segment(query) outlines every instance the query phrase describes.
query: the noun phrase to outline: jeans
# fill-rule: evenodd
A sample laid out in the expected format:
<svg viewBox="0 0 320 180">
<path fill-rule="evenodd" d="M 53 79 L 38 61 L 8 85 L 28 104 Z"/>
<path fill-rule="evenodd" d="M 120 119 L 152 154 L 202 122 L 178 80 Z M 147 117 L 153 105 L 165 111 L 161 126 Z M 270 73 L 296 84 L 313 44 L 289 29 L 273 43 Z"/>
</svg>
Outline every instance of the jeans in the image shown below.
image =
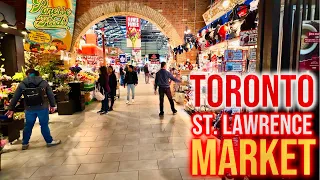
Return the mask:
<svg viewBox="0 0 320 180">
<path fill-rule="evenodd" d="M 115 94 L 112 90 L 110 94 L 109 97 L 110 95 L 111 104 L 109 108 L 112 109 L 113 109 L 114 102 L 115 100 L 115 95 L 114 97 Z"/>
<path fill-rule="evenodd" d="M 105 92 L 105 99 L 101 101 L 102 106 L 101 107 L 101 111 L 108 112 L 109 108 L 109 99 L 108 101 L 109 97 L 108 99 L 108 93 Z"/>
<path fill-rule="evenodd" d="M 125 75 L 120 75 L 120 85 L 123 86 L 124 85 L 124 81 Z"/>
<path fill-rule="evenodd" d="M 135 90 L 135 85 L 133 84 L 127 84 L 127 101 L 131 100 L 130 99 L 130 90 L 131 88 L 132 96 L 132 100 L 134 100 Z"/>
<path fill-rule="evenodd" d="M 148 84 L 149 82 L 149 73 L 145 73 L 145 83 Z"/>
<path fill-rule="evenodd" d="M 160 107 L 160 113 L 163 113 L 164 112 L 163 108 L 164 109 L 163 105 L 164 103 L 164 95 L 166 95 L 170 103 L 171 109 L 173 111 L 175 111 L 174 103 L 171 92 L 170 87 L 166 88 L 163 88 L 159 87 L 159 91 Z"/>
<path fill-rule="evenodd" d="M 50 143 L 53 141 L 48 124 L 49 122 L 49 110 L 47 107 L 46 109 L 40 110 L 26 110 L 25 113 L 26 122 L 25 125 L 23 132 L 23 139 L 22 144 L 25 145 L 29 144 L 29 142 L 32 132 L 32 130 L 36 121 L 37 117 L 38 117 L 41 128 L 41 132 L 46 142 L 46 143 Z"/>
</svg>

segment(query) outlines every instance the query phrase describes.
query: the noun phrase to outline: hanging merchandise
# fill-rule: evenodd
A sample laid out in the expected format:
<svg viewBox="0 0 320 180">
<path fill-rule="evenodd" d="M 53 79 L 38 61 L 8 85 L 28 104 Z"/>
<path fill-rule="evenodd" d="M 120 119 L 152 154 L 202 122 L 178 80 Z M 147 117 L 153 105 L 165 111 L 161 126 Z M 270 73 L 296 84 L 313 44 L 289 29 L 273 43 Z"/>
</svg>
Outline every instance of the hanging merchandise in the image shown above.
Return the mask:
<svg viewBox="0 0 320 180">
<path fill-rule="evenodd" d="M 230 26 L 229 32 L 227 36 L 228 41 L 230 39 L 232 39 L 240 36 L 240 34 L 241 26 L 243 22 L 242 20 L 238 20 L 236 21 L 230 22 L 229 28 Z"/>
<path fill-rule="evenodd" d="M 225 24 L 219 28 L 219 32 L 218 32 L 221 38 L 221 42 L 222 41 L 226 40 L 227 33 L 229 32 L 229 27 L 227 23 Z"/>
<path fill-rule="evenodd" d="M 246 17 L 244 21 L 241 26 L 241 31 L 256 29 L 257 28 L 257 24 L 256 22 L 258 11 L 256 10 L 252 11 L 250 11 L 250 12 Z"/>
</svg>

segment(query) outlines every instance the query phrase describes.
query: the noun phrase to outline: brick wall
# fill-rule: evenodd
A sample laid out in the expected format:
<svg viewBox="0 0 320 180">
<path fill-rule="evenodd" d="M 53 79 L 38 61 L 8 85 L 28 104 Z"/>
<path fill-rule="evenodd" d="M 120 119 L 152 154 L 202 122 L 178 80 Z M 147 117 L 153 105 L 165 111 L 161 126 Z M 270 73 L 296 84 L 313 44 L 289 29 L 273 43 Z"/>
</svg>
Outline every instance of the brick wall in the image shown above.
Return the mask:
<svg viewBox="0 0 320 180">
<path fill-rule="evenodd" d="M 205 25 L 203 21 L 202 15 L 207 9 L 210 3 L 210 0 L 174 0 L 176 1 L 168 0 L 128 0 L 124 1 L 118 0 L 77 0 L 76 19 L 74 37 L 74 41 L 80 35 L 82 30 L 98 17 L 123 14 L 127 10 L 134 12 L 125 15 L 138 15 L 151 17 L 150 20 L 164 28 L 164 31 L 168 32 L 172 38 L 174 38 L 178 45 L 183 42 L 183 37 L 186 26 L 194 33 Z M 24 22 L 25 14 L 26 0 L 1 0 L 4 2 L 16 8 L 16 19 Z M 178 56 L 178 59 L 185 60 L 188 55 L 184 54 Z"/>
<path fill-rule="evenodd" d="M 158 11 L 161 14 L 172 24 L 182 38 L 186 26 L 188 26 L 193 32 L 198 30 L 204 26 L 202 15 L 207 9 L 210 3 L 210 0 L 134 0 L 133 2 L 139 3 Z M 77 11 L 76 10 L 77 17 L 79 17 L 88 11 L 92 8 L 109 2 L 113 2 L 116 0 L 78 0 Z M 196 27 L 194 27 L 194 21 L 196 21 Z"/>
</svg>

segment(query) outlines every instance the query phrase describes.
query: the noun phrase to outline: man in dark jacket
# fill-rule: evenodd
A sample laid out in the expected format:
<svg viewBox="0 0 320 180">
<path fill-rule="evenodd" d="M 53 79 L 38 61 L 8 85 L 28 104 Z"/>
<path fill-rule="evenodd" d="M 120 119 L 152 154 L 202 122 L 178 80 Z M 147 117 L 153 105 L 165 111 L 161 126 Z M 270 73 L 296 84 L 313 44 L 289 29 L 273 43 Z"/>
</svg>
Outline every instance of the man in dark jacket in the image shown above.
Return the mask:
<svg viewBox="0 0 320 180">
<path fill-rule="evenodd" d="M 149 84 L 149 71 L 147 63 L 144 67 L 145 81 L 146 84 Z"/>
<path fill-rule="evenodd" d="M 174 77 L 171 73 L 166 70 L 166 63 L 164 62 L 161 63 L 161 68 L 156 74 L 155 82 L 154 87 L 155 92 L 154 93 L 156 94 L 157 87 L 159 86 L 159 91 L 160 107 L 160 111 L 159 116 L 163 116 L 164 114 L 163 108 L 164 98 L 164 93 L 167 96 L 170 103 L 173 114 L 176 114 L 177 112 L 177 111 L 174 106 L 174 102 L 172 96 L 170 88 L 169 79 L 170 79 L 176 82 L 180 82 L 179 80 Z"/>
<path fill-rule="evenodd" d="M 17 103 L 25 89 L 32 87 L 39 87 L 44 90 L 48 100 L 45 99 L 41 104 L 34 106 L 29 106 L 25 105 L 25 115 L 26 121 L 23 133 L 22 150 L 26 150 L 29 146 L 29 142 L 36 119 L 38 117 L 41 128 L 41 132 L 46 142 L 48 147 L 57 145 L 62 142 L 59 140 L 53 140 L 52 135 L 51 137 L 49 126 L 48 127 L 49 119 L 49 106 L 50 104 L 50 112 L 55 112 L 55 100 L 53 92 L 51 88 L 47 82 L 40 77 L 38 72 L 33 69 L 29 69 L 26 73 L 27 77 L 21 82 L 16 90 L 14 95 L 11 101 L 9 107 L 9 111 L 5 114 L 10 118 L 13 116 L 14 110 Z M 49 100 L 49 104 L 48 103 Z"/>
<path fill-rule="evenodd" d="M 135 87 L 138 83 L 138 79 L 137 74 L 134 70 L 133 72 L 133 67 L 134 66 L 130 65 L 129 64 L 128 71 L 125 76 L 124 86 L 127 85 L 127 102 L 125 103 L 129 104 L 130 100 L 130 89 L 132 93 L 132 103 L 134 103 Z"/>
</svg>

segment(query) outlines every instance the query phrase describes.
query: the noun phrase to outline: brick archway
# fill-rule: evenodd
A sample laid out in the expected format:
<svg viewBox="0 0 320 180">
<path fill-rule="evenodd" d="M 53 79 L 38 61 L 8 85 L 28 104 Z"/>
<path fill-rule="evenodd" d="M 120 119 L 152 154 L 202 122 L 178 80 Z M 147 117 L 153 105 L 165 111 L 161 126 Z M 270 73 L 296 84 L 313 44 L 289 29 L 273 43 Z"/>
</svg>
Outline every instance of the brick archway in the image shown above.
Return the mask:
<svg viewBox="0 0 320 180">
<path fill-rule="evenodd" d="M 170 39 L 170 44 L 175 46 L 176 45 L 182 44 L 183 40 L 180 36 L 177 31 L 171 23 L 161 14 L 157 11 L 147 6 L 140 3 L 131 2 L 127 1 L 114 1 L 116 2 L 111 2 L 100 5 L 90 9 L 79 17 L 75 23 L 75 26 L 73 40 L 73 44 L 80 39 L 79 38 L 87 32 L 87 30 L 95 24 L 109 17 L 116 16 L 135 16 L 146 20 L 152 23 L 158 27 L 160 31 Z"/>
</svg>

